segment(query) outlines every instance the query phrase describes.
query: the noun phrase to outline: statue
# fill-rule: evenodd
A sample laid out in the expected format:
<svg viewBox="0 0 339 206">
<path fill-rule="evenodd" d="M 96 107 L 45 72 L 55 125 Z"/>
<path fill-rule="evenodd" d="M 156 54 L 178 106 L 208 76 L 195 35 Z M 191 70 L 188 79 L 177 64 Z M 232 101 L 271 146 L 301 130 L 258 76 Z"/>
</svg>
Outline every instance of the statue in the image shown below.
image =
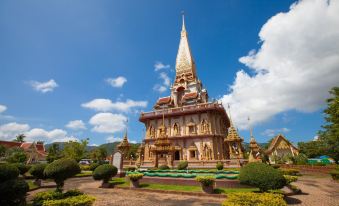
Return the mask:
<svg viewBox="0 0 339 206">
<path fill-rule="evenodd" d="M 174 135 L 178 135 L 179 134 L 179 130 L 177 125 L 175 122 L 174 126 L 173 131 L 174 129 Z"/>
</svg>

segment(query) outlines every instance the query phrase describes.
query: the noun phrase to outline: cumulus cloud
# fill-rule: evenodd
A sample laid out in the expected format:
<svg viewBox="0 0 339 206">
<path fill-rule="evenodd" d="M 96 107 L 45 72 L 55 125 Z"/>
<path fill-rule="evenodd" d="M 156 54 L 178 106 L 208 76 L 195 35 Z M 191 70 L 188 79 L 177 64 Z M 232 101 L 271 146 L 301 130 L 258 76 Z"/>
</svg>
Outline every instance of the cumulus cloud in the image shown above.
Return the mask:
<svg viewBox="0 0 339 206">
<path fill-rule="evenodd" d="M 99 113 L 95 115 L 89 120 L 89 122 L 92 126 L 93 125 L 92 131 L 102 133 L 112 133 L 122 131 L 126 128 L 126 125 L 127 117 L 121 114 L 103 113 Z"/>
<path fill-rule="evenodd" d="M 272 137 L 281 133 L 287 133 L 291 130 L 287 128 L 280 128 L 278 129 L 267 129 L 261 133 L 264 136 Z"/>
<path fill-rule="evenodd" d="M 291 6 L 289 11 L 285 13 L 278 13 L 267 21 L 261 29 L 259 35 L 261 42 L 261 47 L 257 52 L 253 50 L 246 56 L 240 58 L 239 61 L 243 63 L 251 69 L 254 73 L 252 76 L 244 71 L 238 71 L 234 82 L 230 87 L 230 93 L 223 96 L 221 100 L 225 106 L 229 103 L 232 107 L 234 121 L 240 129 L 248 128 L 247 117 L 250 116 L 253 124 L 261 123 L 266 121 L 276 114 L 287 111 L 292 110 L 303 112 L 314 112 L 323 106 L 328 94 L 330 88 L 339 84 L 339 11 L 339 1 L 315 0 L 309 0 L 307 1 L 299 1 Z"/>
<path fill-rule="evenodd" d="M 106 138 L 106 141 L 107 143 L 120 142 L 124 139 L 123 138 L 111 136 L 110 136 Z"/>
<path fill-rule="evenodd" d="M 92 109 L 96 111 L 100 111 L 105 112 L 115 110 L 117 111 L 128 112 L 133 108 L 140 107 L 144 108 L 147 107 L 147 101 L 136 101 L 128 99 L 124 102 L 121 101 L 113 102 L 111 100 L 107 99 L 95 99 L 91 101 L 86 103 L 81 104 L 82 107 Z"/>
<path fill-rule="evenodd" d="M 166 91 L 167 91 L 167 89 L 170 85 L 170 79 L 167 74 L 168 73 L 162 72 L 159 74 L 159 78 L 162 80 L 162 84 L 156 84 L 153 88 L 153 90 L 158 91 L 156 92 L 162 93 Z"/>
<path fill-rule="evenodd" d="M 127 79 L 125 77 L 121 76 L 120 76 L 116 78 L 110 78 L 106 79 L 106 82 L 113 87 L 119 88 L 123 86 L 127 81 Z"/>
<path fill-rule="evenodd" d="M 0 139 L 4 140 L 11 141 L 14 139 L 15 139 L 16 135 L 23 133 L 24 133 L 30 129 L 30 126 L 27 124 L 22 124 L 14 122 L 13 122 L 1 125 L 0 126 Z"/>
<path fill-rule="evenodd" d="M 158 61 L 154 64 L 154 70 L 157 71 L 164 69 L 169 69 L 170 67 L 170 65 L 168 64 L 163 64 L 162 62 Z"/>
<path fill-rule="evenodd" d="M 44 93 L 51 92 L 57 87 L 58 87 L 58 84 L 56 83 L 54 79 L 50 79 L 49 81 L 45 82 L 31 81 L 30 84 L 34 90 Z"/>
<path fill-rule="evenodd" d="M 30 126 L 27 124 L 22 124 L 14 122 L 13 122 L 1 125 L 0 126 L 0 139 L 6 140 L 9 141 L 13 140 L 19 134 L 25 134 L 26 136 L 26 140 L 31 142 L 34 141 L 38 141 L 40 140 L 48 142 L 63 142 L 71 140 L 77 140 L 77 138 L 68 135 L 66 131 L 60 129 L 56 129 L 49 131 L 40 128 L 36 128 L 30 129 Z"/>
<path fill-rule="evenodd" d="M 1 113 L 7 110 L 7 107 L 4 105 L 0 105 L 0 113 Z"/>
<path fill-rule="evenodd" d="M 81 120 L 72 120 L 74 121 L 70 121 L 66 126 L 67 128 L 75 130 L 85 130 L 86 128 L 85 123 Z"/>
</svg>

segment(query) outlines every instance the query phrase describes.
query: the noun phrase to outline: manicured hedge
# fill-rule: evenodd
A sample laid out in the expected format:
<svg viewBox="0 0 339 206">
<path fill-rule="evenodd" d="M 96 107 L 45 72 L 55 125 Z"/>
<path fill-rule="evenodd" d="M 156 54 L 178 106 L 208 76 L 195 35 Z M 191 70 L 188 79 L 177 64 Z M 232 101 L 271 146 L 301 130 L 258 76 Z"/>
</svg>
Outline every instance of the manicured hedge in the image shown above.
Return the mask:
<svg viewBox="0 0 339 206">
<path fill-rule="evenodd" d="M 69 178 L 72 177 L 81 172 L 81 170 L 78 164 L 75 160 L 71 159 L 58 159 L 47 165 L 44 171 L 44 175 L 48 178 L 50 178 L 54 180 L 57 185 L 57 190 L 61 191 L 64 184 L 64 181 Z"/>
<path fill-rule="evenodd" d="M 15 178 L 17 179 L 11 179 L 0 183 L 0 205 L 25 205 L 26 199 L 25 201 L 26 194 L 29 190 L 29 187 L 25 180 Z"/>
<path fill-rule="evenodd" d="M 281 171 L 273 168 L 270 166 L 266 164 L 262 163 L 250 163 L 241 168 L 241 169 L 239 177 L 240 183 L 256 187 L 258 187 L 262 193 L 263 192 L 273 189 L 279 189 L 286 185 L 286 181 Z"/>
<path fill-rule="evenodd" d="M 136 181 L 140 179 L 142 179 L 143 175 L 142 173 L 137 173 L 139 174 L 136 173 L 134 174 L 129 174 L 127 175 L 131 181 Z"/>
<path fill-rule="evenodd" d="M 266 193 L 231 193 L 227 195 L 227 199 L 222 203 L 222 206 L 272 206 L 287 206 L 287 205 L 283 198 L 283 195 L 278 194 Z"/>
<path fill-rule="evenodd" d="M 9 164 L 0 164 L 0 183 L 8 180 L 17 178 L 19 175 L 19 170 L 16 166 Z"/>
<path fill-rule="evenodd" d="M 45 179 L 44 171 L 47 165 L 48 164 L 36 164 L 34 165 L 33 165 L 29 171 L 29 172 L 34 178 L 38 180 L 39 179 Z"/>
<path fill-rule="evenodd" d="M 186 161 L 180 161 L 177 167 L 178 170 L 185 170 L 188 166 L 188 162 Z"/>
<path fill-rule="evenodd" d="M 295 176 L 300 175 L 300 171 L 297 169 L 284 169 L 280 168 L 280 169 L 284 175 L 290 175 Z"/>
<path fill-rule="evenodd" d="M 339 180 L 339 171 L 337 168 L 336 170 L 332 170 L 330 171 L 330 175 L 331 175 L 333 180 Z"/>
<path fill-rule="evenodd" d="M 40 192 L 35 195 L 33 199 L 33 206 L 53 205 L 56 206 L 88 206 L 92 205 L 95 199 L 93 197 L 86 195 L 80 191 L 78 190 L 70 190 L 64 193 L 63 193 L 55 191 L 50 191 Z"/>
<path fill-rule="evenodd" d="M 103 183 L 107 183 L 111 178 L 117 174 L 117 168 L 115 166 L 107 164 L 103 164 L 105 165 L 101 165 L 96 168 L 93 173 L 93 179 L 98 180 L 103 180 Z"/>
<path fill-rule="evenodd" d="M 283 175 L 286 180 L 287 184 L 289 184 L 293 182 L 296 182 L 298 180 L 298 176 L 284 175 Z"/>
<path fill-rule="evenodd" d="M 14 166 L 18 168 L 20 174 L 23 175 L 28 171 L 30 171 L 28 170 L 32 167 L 29 165 L 27 165 L 23 163 L 13 163 Z"/>
<path fill-rule="evenodd" d="M 159 169 L 162 170 L 169 170 L 170 169 L 169 166 L 165 165 L 163 165 L 159 166 Z"/>
<path fill-rule="evenodd" d="M 216 169 L 219 170 L 223 170 L 224 167 L 222 162 L 218 162 L 216 165 Z"/>
<path fill-rule="evenodd" d="M 212 176 L 198 176 L 197 178 L 196 176 L 196 181 L 200 182 L 202 185 L 207 186 L 213 185 L 215 181 L 215 178 Z"/>
<path fill-rule="evenodd" d="M 91 163 L 89 167 L 90 170 L 93 171 L 99 166 L 101 165 L 98 163 Z"/>
</svg>

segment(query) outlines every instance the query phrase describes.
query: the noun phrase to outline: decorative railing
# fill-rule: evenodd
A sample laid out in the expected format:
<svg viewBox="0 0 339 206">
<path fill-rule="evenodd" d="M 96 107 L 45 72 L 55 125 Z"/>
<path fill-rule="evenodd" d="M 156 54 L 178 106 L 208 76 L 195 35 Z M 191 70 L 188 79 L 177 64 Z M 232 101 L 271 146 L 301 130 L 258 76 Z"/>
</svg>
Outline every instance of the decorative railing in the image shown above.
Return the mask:
<svg viewBox="0 0 339 206">
<path fill-rule="evenodd" d="M 182 112 L 192 111 L 196 111 L 210 109 L 216 108 L 217 109 L 223 109 L 224 111 L 224 108 L 222 104 L 215 102 L 217 103 L 205 103 L 201 104 L 191 105 L 180 107 L 174 108 L 170 108 L 152 111 L 150 112 L 143 112 L 141 113 L 141 117 L 145 117 L 157 115 L 170 114 Z"/>
</svg>

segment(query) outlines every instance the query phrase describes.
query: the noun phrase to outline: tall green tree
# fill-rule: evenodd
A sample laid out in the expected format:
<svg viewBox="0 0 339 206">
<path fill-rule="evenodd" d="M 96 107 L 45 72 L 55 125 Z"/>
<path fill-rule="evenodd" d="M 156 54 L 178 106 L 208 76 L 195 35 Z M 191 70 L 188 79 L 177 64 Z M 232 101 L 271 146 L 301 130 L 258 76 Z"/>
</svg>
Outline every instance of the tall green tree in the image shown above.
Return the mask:
<svg viewBox="0 0 339 206">
<path fill-rule="evenodd" d="M 65 142 L 63 153 L 64 157 L 72 159 L 75 159 L 76 161 L 80 161 L 82 158 L 86 156 L 86 148 L 88 144 L 88 139 L 84 139 L 79 142 L 75 141 L 70 141 L 66 143 Z"/>
<path fill-rule="evenodd" d="M 5 160 L 10 163 L 22 163 L 26 162 L 27 158 L 26 154 L 22 148 L 11 148 L 6 151 Z"/>
<path fill-rule="evenodd" d="M 97 161 L 101 162 L 99 161 L 105 160 L 106 156 L 107 158 L 107 153 L 106 148 L 102 147 L 98 147 L 94 149 L 90 152 L 90 158 L 93 160 Z"/>
<path fill-rule="evenodd" d="M 25 140 L 23 140 L 27 137 L 23 134 L 18 134 L 20 135 L 17 135 L 15 139 L 14 140 L 14 141 L 19 142 L 25 142 Z"/>
<path fill-rule="evenodd" d="M 55 160 L 59 159 L 63 157 L 63 155 L 60 149 L 59 144 L 55 143 L 53 143 L 48 149 L 48 154 L 46 158 L 46 159 L 48 162 L 49 163 L 53 162 Z"/>
<path fill-rule="evenodd" d="M 327 107 L 324 111 L 326 124 L 322 126 L 323 130 L 319 131 L 319 139 L 325 143 L 326 145 L 326 153 L 331 157 L 338 163 L 339 161 L 339 87 L 334 87 L 328 92 L 332 95 L 331 96 L 327 101 Z"/>
<path fill-rule="evenodd" d="M 5 156 L 6 152 L 6 150 L 7 150 L 5 146 L 1 145 L 0 146 L 0 159 Z"/>
</svg>

